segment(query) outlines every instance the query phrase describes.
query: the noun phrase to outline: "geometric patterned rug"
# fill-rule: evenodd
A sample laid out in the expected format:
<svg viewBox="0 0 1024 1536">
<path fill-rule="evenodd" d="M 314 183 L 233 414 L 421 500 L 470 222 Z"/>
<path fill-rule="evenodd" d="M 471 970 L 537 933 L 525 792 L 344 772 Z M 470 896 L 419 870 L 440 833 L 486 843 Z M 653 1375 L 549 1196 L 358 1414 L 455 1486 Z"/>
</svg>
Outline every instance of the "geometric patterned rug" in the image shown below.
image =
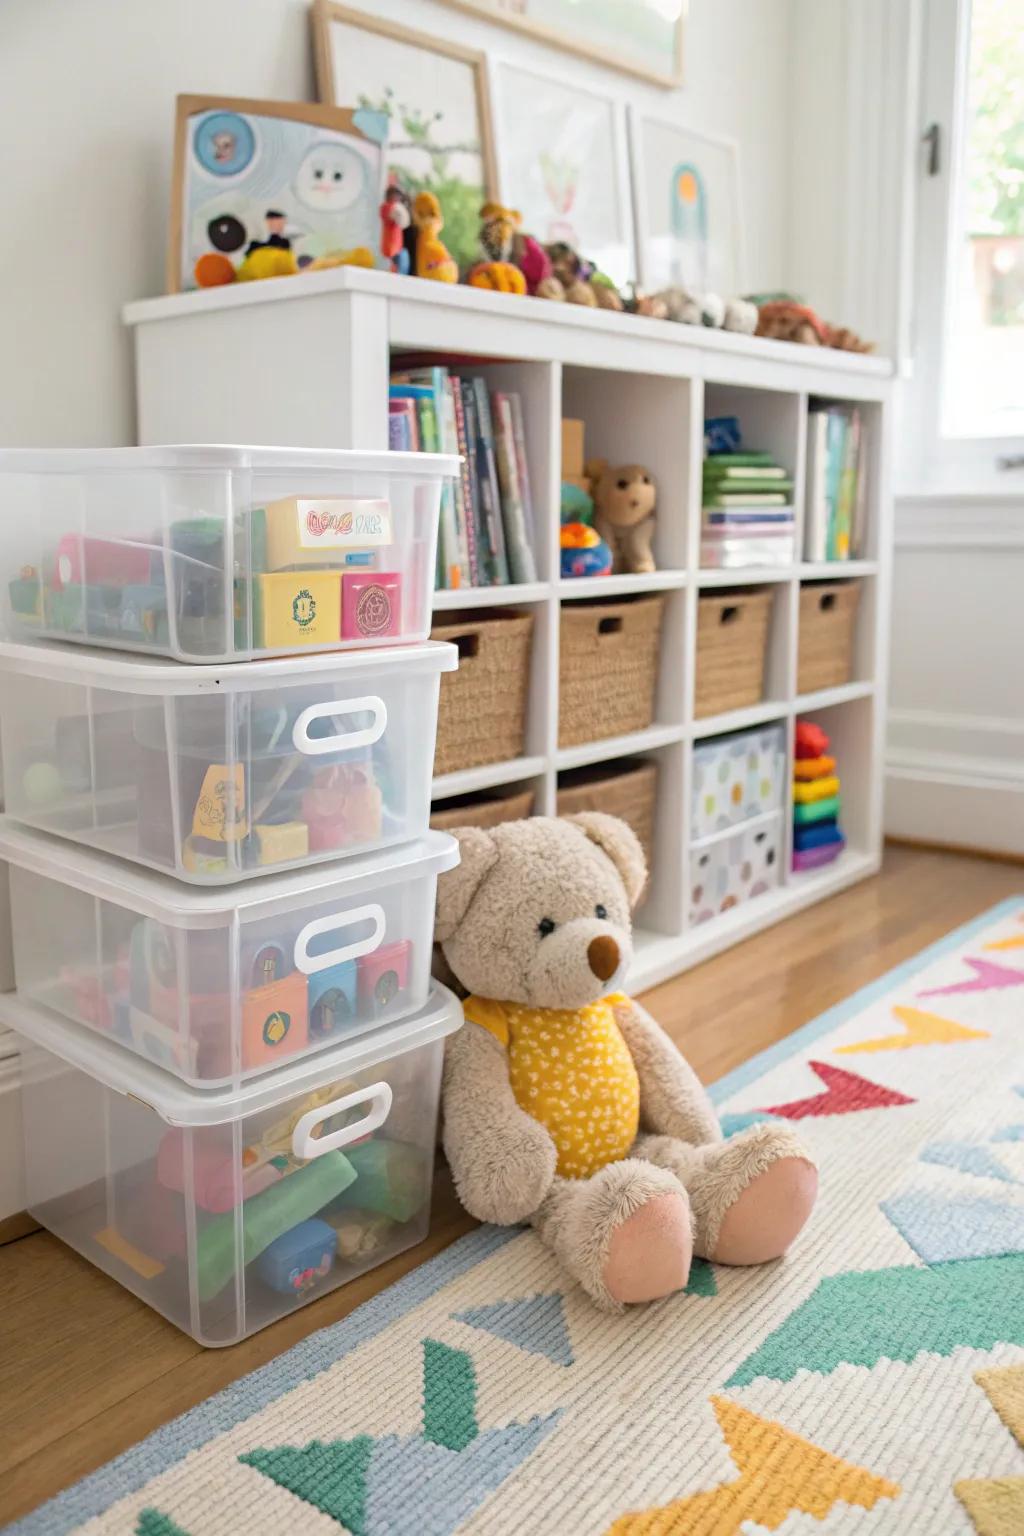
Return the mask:
<svg viewBox="0 0 1024 1536">
<path fill-rule="evenodd" d="M 687 1293 L 619 1318 L 596 1313 L 529 1231 L 481 1228 L 352 1314 L 186 1414 L 11 1528 L 25 1536 L 284 1536 L 735 1536 L 855 1533 L 859 1536 L 1020 1536 L 1024 1529 L 1024 898 L 985 914 L 733 1073 L 712 1090 L 727 1133 L 767 1116 L 799 1121 L 821 1164 L 820 1203 L 791 1257 L 752 1271 L 696 1264 Z"/>
</svg>

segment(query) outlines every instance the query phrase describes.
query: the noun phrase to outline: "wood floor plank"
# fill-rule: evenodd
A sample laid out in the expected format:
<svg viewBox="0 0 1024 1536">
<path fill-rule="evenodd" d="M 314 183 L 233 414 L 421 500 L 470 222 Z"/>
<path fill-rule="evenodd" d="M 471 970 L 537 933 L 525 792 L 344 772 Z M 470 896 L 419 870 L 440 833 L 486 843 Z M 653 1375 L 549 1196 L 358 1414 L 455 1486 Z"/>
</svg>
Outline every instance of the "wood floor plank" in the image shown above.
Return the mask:
<svg viewBox="0 0 1024 1536">
<path fill-rule="evenodd" d="M 0 1247 L 0 1522 L 16 1518 L 200 1401 L 289 1348 L 317 1328 L 333 1323 L 474 1226 L 459 1207 L 446 1172 L 439 1177 L 429 1238 L 418 1248 L 230 1349 L 205 1351 L 104 1275 L 41 1230 Z M 1024 870 L 981 859 L 900 846 L 888 850 L 883 873 L 650 991 L 643 1001 L 684 1050 L 705 1081 L 712 1081 L 1005 897 L 1024 894 Z"/>
</svg>

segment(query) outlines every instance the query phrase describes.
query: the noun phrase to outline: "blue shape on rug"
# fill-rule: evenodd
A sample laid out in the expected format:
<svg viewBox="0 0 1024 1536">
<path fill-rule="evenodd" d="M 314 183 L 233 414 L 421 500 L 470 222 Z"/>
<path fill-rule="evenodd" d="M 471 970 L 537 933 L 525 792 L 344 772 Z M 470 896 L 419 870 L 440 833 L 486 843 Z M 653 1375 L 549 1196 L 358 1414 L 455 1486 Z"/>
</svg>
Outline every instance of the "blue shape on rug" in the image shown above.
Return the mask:
<svg viewBox="0 0 1024 1536">
<path fill-rule="evenodd" d="M 925 1146 L 919 1155 L 921 1161 L 958 1170 L 963 1173 L 1012 1183 L 1017 1182 L 1006 1169 L 985 1147 L 969 1143 L 949 1142 L 940 1142 Z"/>
<path fill-rule="evenodd" d="M 563 1295 L 556 1292 L 509 1300 L 476 1307 L 453 1314 L 456 1320 L 506 1341 L 527 1352 L 540 1355 L 560 1366 L 572 1366 L 575 1358 L 565 1319 Z"/>
<path fill-rule="evenodd" d="M 1024 1141 L 1024 1124 L 1013 1124 L 1001 1128 L 995 1132 L 991 1138 L 993 1142 L 1013 1142 Z"/>
<path fill-rule="evenodd" d="M 918 1255 L 929 1265 L 951 1261 L 1024 1253 L 1024 1207 L 963 1195 L 942 1195 L 923 1190 L 911 1190 L 881 1202 L 880 1208 Z"/>
<path fill-rule="evenodd" d="M 724 1112 L 719 1118 L 723 1136 L 728 1138 L 756 1124 L 776 1121 L 778 1117 L 762 1111 L 737 1112 Z"/>
</svg>

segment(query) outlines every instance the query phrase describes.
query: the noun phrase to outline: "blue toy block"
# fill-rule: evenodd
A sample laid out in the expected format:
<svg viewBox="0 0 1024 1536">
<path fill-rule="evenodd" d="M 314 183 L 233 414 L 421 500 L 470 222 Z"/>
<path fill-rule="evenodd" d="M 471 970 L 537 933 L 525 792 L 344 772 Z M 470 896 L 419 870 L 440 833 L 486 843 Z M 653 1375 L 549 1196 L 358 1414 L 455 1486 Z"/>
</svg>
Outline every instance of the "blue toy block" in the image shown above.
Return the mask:
<svg viewBox="0 0 1024 1536">
<path fill-rule="evenodd" d="M 357 963 L 348 959 L 308 976 L 309 1036 L 311 1041 L 326 1039 L 343 1030 L 357 1018 Z"/>
<path fill-rule="evenodd" d="M 270 1244 L 257 1258 L 256 1267 L 260 1279 L 273 1290 L 289 1295 L 300 1296 L 312 1289 L 332 1268 L 337 1247 L 337 1234 L 334 1228 L 318 1218 L 309 1218 L 284 1233 Z"/>
</svg>

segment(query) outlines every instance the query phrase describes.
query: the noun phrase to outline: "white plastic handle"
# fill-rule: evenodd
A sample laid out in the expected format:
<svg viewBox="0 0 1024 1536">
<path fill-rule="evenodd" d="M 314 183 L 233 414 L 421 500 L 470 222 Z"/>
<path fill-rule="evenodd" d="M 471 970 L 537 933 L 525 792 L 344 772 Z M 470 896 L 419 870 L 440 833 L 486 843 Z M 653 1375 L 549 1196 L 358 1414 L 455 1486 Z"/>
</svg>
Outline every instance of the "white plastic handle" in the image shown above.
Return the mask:
<svg viewBox="0 0 1024 1536">
<path fill-rule="evenodd" d="M 311 975 L 347 960 L 352 960 L 372 952 L 378 947 L 385 935 L 386 921 L 384 910 L 375 902 L 364 906 L 313 920 L 302 929 L 295 942 L 294 961 L 296 968 L 304 974 Z M 374 929 L 367 937 L 314 956 L 309 953 L 308 946 L 310 941 L 321 934 L 345 929 L 363 921 L 371 921 Z"/>
<path fill-rule="evenodd" d="M 379 697 L 367 696 L 345 701 L 330 700 L 309 706 L 300 713 L 293 726 L 292 739 L 296 750 L 308 755 L 316 755 L 341 750 L 349 750 L 373 744 L 381 738 L 387 726 L 387 710 L 385 702 Z M 369 726 L 350 731 L 340 731 L 331 736 L 311 738 L 308 733 L 309 725 L 315 720 L 326 717 L 337 718 L 355 714 L 368 711 L 375 717 Z"/>
<path fill-rule="evenodd" d="M 380 1081 L 308 1112 L 299 1119 L 293 1130 L 292 1149 L 296 1158 L 309 1160 L 369 1135 L 384 1123 L 390 1111 L 393 1097 L 390 1085 L 385 1081 Z M 312 1133 L 317 1126 L 335 1115 L 365 1102 L 371 1106 L 367 1114 L 353 1123 L 325 1136 L 315 1137 Z"/>
</svg>

